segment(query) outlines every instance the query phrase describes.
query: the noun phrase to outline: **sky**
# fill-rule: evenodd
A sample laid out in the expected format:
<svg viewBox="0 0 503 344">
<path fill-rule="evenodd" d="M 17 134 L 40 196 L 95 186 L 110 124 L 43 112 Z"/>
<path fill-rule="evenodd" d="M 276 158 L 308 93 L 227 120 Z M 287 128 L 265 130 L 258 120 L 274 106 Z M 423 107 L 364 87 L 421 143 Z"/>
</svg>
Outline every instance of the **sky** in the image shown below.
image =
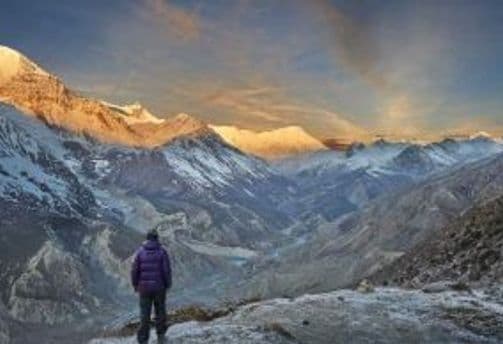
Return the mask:
<svg viewBox="0 0 503 344">
<path fill-rule="evenodd" d="M 140 102 L 161 118 L 186 112 L 215 125 L 232 125 L 255 130 L 266 130 L 298 124 L 317 137 L 366 140 L 380 136 L 397 139 L 433 139 L 444 136 L 486 131 L 494 135 L 503 135 L 503 2 L 486 0 L 425 0 L 415 1 L 399 0 L 287 0 L 90 0 L 84 1 L 62 0 L 2 0 L 0 14 L 0 43 L 19 50 L 49 71 L 59 76 L 72 88 L 88 96 L 118 103 Z"/>
</svg>

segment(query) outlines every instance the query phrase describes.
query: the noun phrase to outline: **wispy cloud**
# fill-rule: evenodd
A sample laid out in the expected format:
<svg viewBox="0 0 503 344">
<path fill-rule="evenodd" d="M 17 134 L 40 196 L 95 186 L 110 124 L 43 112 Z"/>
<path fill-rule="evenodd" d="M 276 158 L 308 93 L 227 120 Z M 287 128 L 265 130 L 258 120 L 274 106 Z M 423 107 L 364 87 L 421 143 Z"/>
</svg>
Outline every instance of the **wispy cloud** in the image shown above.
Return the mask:
<svg viewBox="0 0 503 344">
<path fill-rule="evenodd" d="M 282 116 L 280 112 L 275 109 L 271 97 L 277 90 L 270 88 L 249 88 L 247 89 L 231 89 L 219 90 L 203 97 L 203 101 L 211 106 L 222 107 L 241 116 L 256 117 L 271 122 L 280 123 L 284 123 L 287 119 Z"/>
<path fill-rule="evenodd" d="M 200 27 L 201 25 L 199 16 L 193 11 L 188 10 L 174 4 L 169 0 L 146 0 L 146 4 L 153 14 L 154 19 L 158 21 L 168 33 L 176 35 L 178 37 L 185 39 L 191 39 L 198 38 L 200 34 Z"/>
<path fill-rule="evenodd" d="M 259 119 L 266 121 L 275 126 L 284 125 L 301 125 L 309 127 L 317 127 L 321 124 L 325 132 L 329 130 L 339 137 L 347 139 L 360 139 L 365 140 L 369 138 L 368 131 L 349 120 L 339 113 L 314 105 L 293 101 L 282 89 L 275 87 L 255 87 L 253 88 L 231 89 L 221 89 L 204 96 L 202 100 L 210 106 L 229 111 L 237 117 L 245 117 Z M 263 123 L 263 129 L 268 127 L 268 123 Z M 315 122 L 316 126 L 309 125 L 310 122 Z"/>
<path fill-rule="evenodd" d="M 422 129 L 423 125 L 417 117 L 417 111 L 412 103 L 410 98 L 406 94 L 402 94 L 390 98 L 382 107 L 378 120 L 379 134 L 389 137 L 395 135 L 398 131 L 402 137 L 417 137 L 422 135 Z"/>
<path fill-rule="evenodd" d="M 376 97 L 375 108 L 370 110 L 375 132 L 406 137 L 429 137 L 437 135 L 446 128 L 455 128 L 462 120 L 463 113 L 466 109 L 459 109 L 459 103 L 464 103 L 463 98 L 454 102 L 450 89 L 460 90 L 452 85 L 453 80 L 464 78 L 467 73 L 460 64 L 467 47 L 462 43 L 465 37 L 456 32 L 457 27 L 472 26 L 472 32 L 479 32 L 475 26 L 477 13 L 469 13 L 445 4 L 426 3 L 415 6 L 404 4 L 393 7 L 398 11 L 408 9 L 398 17 L 387 11 L 363 15 L 357 10 L 360 6 L 348 6 L 342 7 L 329 0 L 315 0 L 310 3 L 316 15 L 329 29 L 330 34 L 324 36 L 337 65 L 344 68 L 351 75 L 365 82 Z M 475 120 L 465 125 L 465 129 L 478 127 Z M 468 117 L 481 117 L 471 113 Z"/>
<path fill-rule="evenodd" d="M 278 2 L 255 2 L 251 1 L 219 2 L 160 0 L 141 0 L 110 16 L 92 58 L 74 59 L 76 65 L 88 64 L 70 79 L 75 86 L 97 96 L 122 102 L 140 100 L 160 114 L 191 113 L 216 124 L 232 124 L 259 130 L 294 124 L 300 125 L 319 136 L 337 136 L 369 137 L 368 132 L 420 136 L 456 127 L 465 118 L 479 118 L 485 116 L 501 125 L 500 100 L 488 103 L 486 93 L 478 92 L 474 97 L 480 97 L 478 102 L 466 98 L 474 87 L 462 84 L 477 66 L 456 64 L 465 51 L 454 42 L 451 27 L 464 27 L 465 18 L 452 19 L 444 13 L 437 14 L 438 6 L 420 3 L 411 10 L 408 4 L 398 5 L 398 14 L 388 11 L 387 5 L 366 7 L 365 3 L 352 3 L 321 0 Z M 461 95 L 448 94 L 448 87 Z M 476 120 L 469 125 L 476 127 Z M 86 77 L 94 73 L 95 78 Z"/>
<path fill-rule="evenodd" d="M 352 71 L 356 73 L 364 80 L 373 86 L 385 90 L 392 86 L 391 85 L 385 74 L 380 71 L 377 65 L 379 60 L 379 48 L 375 39 L 372 35 L 371 29 L 363 24 L 356 21 L 349 16 L 345 14 L 336 6 L 328 0 L 315 0 L 311 2 L 318 13 L 325 21 L 329 29 L 328 36 L 330 39 L 328 46 L 335 55 L 337 62 L 342 64 Z"/>
</svg>

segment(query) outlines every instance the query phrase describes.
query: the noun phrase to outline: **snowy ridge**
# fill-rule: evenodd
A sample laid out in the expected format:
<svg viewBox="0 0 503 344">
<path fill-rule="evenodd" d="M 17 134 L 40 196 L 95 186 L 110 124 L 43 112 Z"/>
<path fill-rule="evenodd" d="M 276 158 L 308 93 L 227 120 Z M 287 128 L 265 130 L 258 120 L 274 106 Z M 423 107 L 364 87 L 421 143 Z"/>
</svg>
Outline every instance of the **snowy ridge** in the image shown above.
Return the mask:
<svg viewBox="0 0 503 344">
<path fill-rule="evenodd" d="M 295 181 L 299 188 L 300 197 L 287 206 L 307 216 L 315 217 L 312 221 L 319 221 L 314 214 L 322 214 L 322 219 L 330 221 L 350 212 L 361 209 L 369 202 L 379 196 L 428 178 L 435 174 L 445 172 L 471 162 L 483 159 L 503 151 L 503 144 L 491 139 L 477 137 L 470 140 L 457 140 L 447 139 L 441 142 L 422 145 L 406 143 L 397 143 L 379 142 L 366 146 L 360 144 L 354 145 L 346 152 L 329 151 L 301 155 L 275 162 L 274 166 L 279 172 Z"/>
<path fill-rule="evenodd" d="M 366 169 L 370 171 L 401 168 L 406 166 L 397 166 L 397 161 L 401 160 L 407 164 L 432 164 L 432 168 L 436 170 L 452 166 L 458 163 L 477 160 L 503 151 L 503 145 L 501 141 L 475 134 L 472 139 L 462 140 L 455 140 L 447 139 L 440 142 L 421 145 L 417 144 L 403 143 L 372 144 L 352 151 L 348 153 L 329 151 L 306 154 L 278 161 L 275 166 L 284 173 L 290 175 L 306 173 L 310 175 L 321 175 L 334 171 Z M 426 161 L 417 161 L 421 155 Z M 414 152 L 417 156 L 410 156 Z"/>
<path fill-rule="evenodd" d="M 64 211 L 73 211 L 78 203 L 86 204 L 86 200 L 92 203 L 92 198 L 85 187 L 81 186 L 78 179 L 70 170 L 71 160 L 66 166 L 60 159 L 63 155 L 61 147 L 57 149 L 59 145 L 51 146 L 41 142 L 17 123 L 9 118 L 12 114 L 8 108 L 0 108 L 3 112 L 0 118 L 0 191 L 3 199 L 17 202 L 27 196 L 38 202 L 47 206 L 57 212 Z M 15 117 L 17 111 L 13 111 Z"/>
<path fill-rule="evenodd" d="M 51 190 L 60 197 L 64 197 L 68 191 L 65 185 L 59 180 L 53 176 L 47 174 L 43 169 L 36 161 L 43 152 L 43 148 L 26 132 L 15 126 L 3 117 L 0 117 L 0 152 L 2 158 L 0 162 L 0 172 L 3 176 L 0 179 L 0 186 L 4 198 L 15 200 L 21 193 L 27 193 L 33 195 L 39 200 L 43 200 L 46 193 L 42 189 L 42 185 L 51 185 Z"/>
<path fill-rule="evenodd" d="M 261 179 L 266 177 L 272 173 L 263 162 L 231 149 L 223 149 L 224 146 L 215 138 L 208 136 L 203 141 L 191 139 L 178 139 L 164 149 L 163 152 L 167 162 L 180 177 L 197 188 L 206 188 L 214 186 L 224 187 L 232 184 L 233 180 L 244 178 Z M 189 150 L 190 154 L 186 154 Z"/>
<path fill-rule="evenodd" d="M 478 132 L 473 134 L 469 136 L 469 139 L 472 140 L 478 138 L 485 138 L 492 139 L 492 135 L 484 131 L 480 131 Z"/>
<path fill-rule="evenodd" d="M 405 146 L 404 144 L 395 144 L 384 146 L 370 146 L 360 150 L 356 150 L 352 155 L 344 152 L 331 151 L 311 153 L 278 161 L 275 166 L 288 175 L 300 174 L 305 173 L 319 175 L 335 170 L 339 171 L 348 170 L 356 170 L 362 168 L 382 168 L 401 152 Z"/>
</svg>

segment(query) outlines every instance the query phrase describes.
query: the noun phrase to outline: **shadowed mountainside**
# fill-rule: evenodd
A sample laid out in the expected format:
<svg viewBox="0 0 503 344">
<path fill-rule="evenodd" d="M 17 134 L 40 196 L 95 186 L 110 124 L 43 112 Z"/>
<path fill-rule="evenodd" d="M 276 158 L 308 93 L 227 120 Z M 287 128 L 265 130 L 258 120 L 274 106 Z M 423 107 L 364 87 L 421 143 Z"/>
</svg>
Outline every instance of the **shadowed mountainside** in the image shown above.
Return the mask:
<svg viewBox="0 0 503 344">
<path fill-rule="evenodd" d="M 378 283 L 388 282 L 405 286 L 418 288 L 430 283 L 448 281 L 487 285 L 503 283 L 503 261 L 500 257 L 503 253 L 503 198 L 501 197 L 469 210 L 460 218 L 439 231 L 437 235 L 432 236 L 421 242 L 390 265 L 372 277 Z"/>
<path fill-rule="evenodd" d="M 300 244 L 283 250 L 280 255 L 281 259 L 272 258 L 264 261 L 259 266 L 255 266 L 255 273 L 250 276 L 251 281 L 247 296 L 264 298 L 283 295 L 299 295 L 306 291 L 319 292 L 353 285 L 399 258 L 416 244 L 433 236 L 439 235 L 440 230 L 473 206 L 503 195 L 503 155 L 500 154 L 485 160 L 466 165 L 448 173 L 433 177 L 417 185 L 413 185 L 394 193 L 380 197 L 361 210 L 342 217 L 333 222 L 322 225 Z"/>
</svg>

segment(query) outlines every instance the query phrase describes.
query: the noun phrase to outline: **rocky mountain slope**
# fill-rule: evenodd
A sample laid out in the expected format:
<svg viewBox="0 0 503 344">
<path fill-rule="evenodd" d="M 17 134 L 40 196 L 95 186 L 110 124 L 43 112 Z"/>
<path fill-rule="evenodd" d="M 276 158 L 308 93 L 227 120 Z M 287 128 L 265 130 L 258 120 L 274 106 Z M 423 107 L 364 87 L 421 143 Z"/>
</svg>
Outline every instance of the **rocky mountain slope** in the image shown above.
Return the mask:
<svg viewBox="0 0 503 344">
<path fill-rule="evenodd" d="M 327 147 L 317 139 L 310 135 L 303 129 L 297 126 L 293 126 L 267 131 L 259 132 L 237 128 L 232 126 L 210 126 L 216 132 L 227 142 L 245 152 L 251 154 L 268 159 L 276 159 L 308 152 L 327 150 Z"/>
<path fill-rule="evenodd" d="M 168 331 L 168 341 L 176 343 L 309 343 L 401 343 L 405 342 L 460 343 L 500 343 L 503 339 L 500 323 L 503 319 L 501 280 L 503 273 L 500 256 L 503 230 L 501 218 L 503 203 L 501 196 L 468 211 L 445 228 L 433 233 L 429 237 L 393 263 L 373 276 L 373 280 L 379 283 L 397 283 L 407 287 L 422 289 L 373 288 L 371 284 L 361 284 L 356 291 L 341 290 L 324 294 L 307 295 L 292 299 L 275 299 L 242 306 L 228 315 L 209 321 L 195 321 L 174 325 Z M 125 337 L 92 340 L 90 344 L 134 343 L 134 338 Z M 471 290 L 465 282 L 476 288 Z"/>
<path fill-rule="evenodd" d="M 469 210 L 460 218 L 439 231 L 438 235 L 432 236 L 421 242 L 391 265 L 373 276 L 374 280 L 379 283 L 388 282 L 416 288 L 435 282 L 450 281 L 454 282 L 486 285 L 503 283 L 503 198 L 500 197 Z"/>
<path fill-rule="evenodd" d="M 11 318 L 24 323 L 58 325 L 93 316 L 101 308 L 100 317 L 119 307 L 125 309 L 133 299 L 128 284 L 128 260 L 142 240 L 142 234 L 152 228 L 160 230 L 163 243 L 169 246 L 177 272 L 175 279 L 180 292 L 171 302 L 180 302 L 200 287 L 208 290 L 199 294 L 202 302 L 211 302 L 216 292 L 225 293 L 224 289 L 216 286 L 238 277 L 242 263 L 266 253 L 281 242 L 290 240 L 280 231 L 286 227 L 302 225 L 289 215 L 275 208 L 274 204 L 290 197 L 289 181 L 275 172 L 262 160 L 248 156 L 225 143 L 204 124 L 184 114 L 171 119 L 158 120 L 139 105 L 121 107 L 84 98 L 65 87 L 63 83 L 14 50 L 0 46 L 1 69 L 0 100 L 15 107 L 0 105 L 0 201 L 2 205 L 1 267 L 2 281 L 1 297 Z M 16 215 L 24 208 L 22 219 Z"/>
<path fill-rule="evenodd" d="M 201 302 L 211 302 L 217 292 L 226 293 L 217 285 L 239 278 L 241 264 L 266 252 L 277 242 L 289 241 L 280 230 L 296 223 L 289 215 L 276 210 L 272 206 L 279 198 L 290 197 L 284 191 L 290 182 L 272 171 L 262 160 L 250 157 L 227 145 L 214 135 L 181 137 L 158 149 L 138 149 L 108 145 L 69 132 L 57 130 L 8 106 L 0 106 L 0 176 L 1 228 L 0 247 L 1 295 L 11 318 L 27 323 L 53 325 L 73 323 L 83 318 L 108 316 L 120 309 L 127 310 L 134 301 L 128 283 L 129 259 L 143 239 L 143 233 L 152 228 L 159 229 L 163 241 L 173 253 L 178 297 L 172 297 L 171 302 L 195 301 L 191 294 L 199 288 L 208 289 L 198 294 Z"/>
<path fill-rule="evenodd" d="M 11 338 L 10 333 L 10 331 L 7 323 L 8 319 L 8 314 L 6 309 L 3 303 L 1 301 L 0 304 L 0 344 L 7 344 L 9 343 Z"/>
<path fill-rule="evenodd" d="M 422 183 L 376 199 L 360 211 L 342 217 L 333 222 L 319 226 L 317 230 L 298 244 L 282 251 L 279 259 L 273 258 L 263 261 L 260 266 L 255 266 L 256 272 L 250 276 L 252 282 L 248 290 L 248 297 L 267 297 L 276 295 L 298 295 L 306 291 L 325 291 L 355 284 L 401 256 L 416 244 L 438 233 L 441 229 L 475 204 L 481 204 L 495 197 L 503 195 L 503 155 L 499 154 L 488 159 L 463 166 L 454 171 L 428 179 Z"/>
</svg>

